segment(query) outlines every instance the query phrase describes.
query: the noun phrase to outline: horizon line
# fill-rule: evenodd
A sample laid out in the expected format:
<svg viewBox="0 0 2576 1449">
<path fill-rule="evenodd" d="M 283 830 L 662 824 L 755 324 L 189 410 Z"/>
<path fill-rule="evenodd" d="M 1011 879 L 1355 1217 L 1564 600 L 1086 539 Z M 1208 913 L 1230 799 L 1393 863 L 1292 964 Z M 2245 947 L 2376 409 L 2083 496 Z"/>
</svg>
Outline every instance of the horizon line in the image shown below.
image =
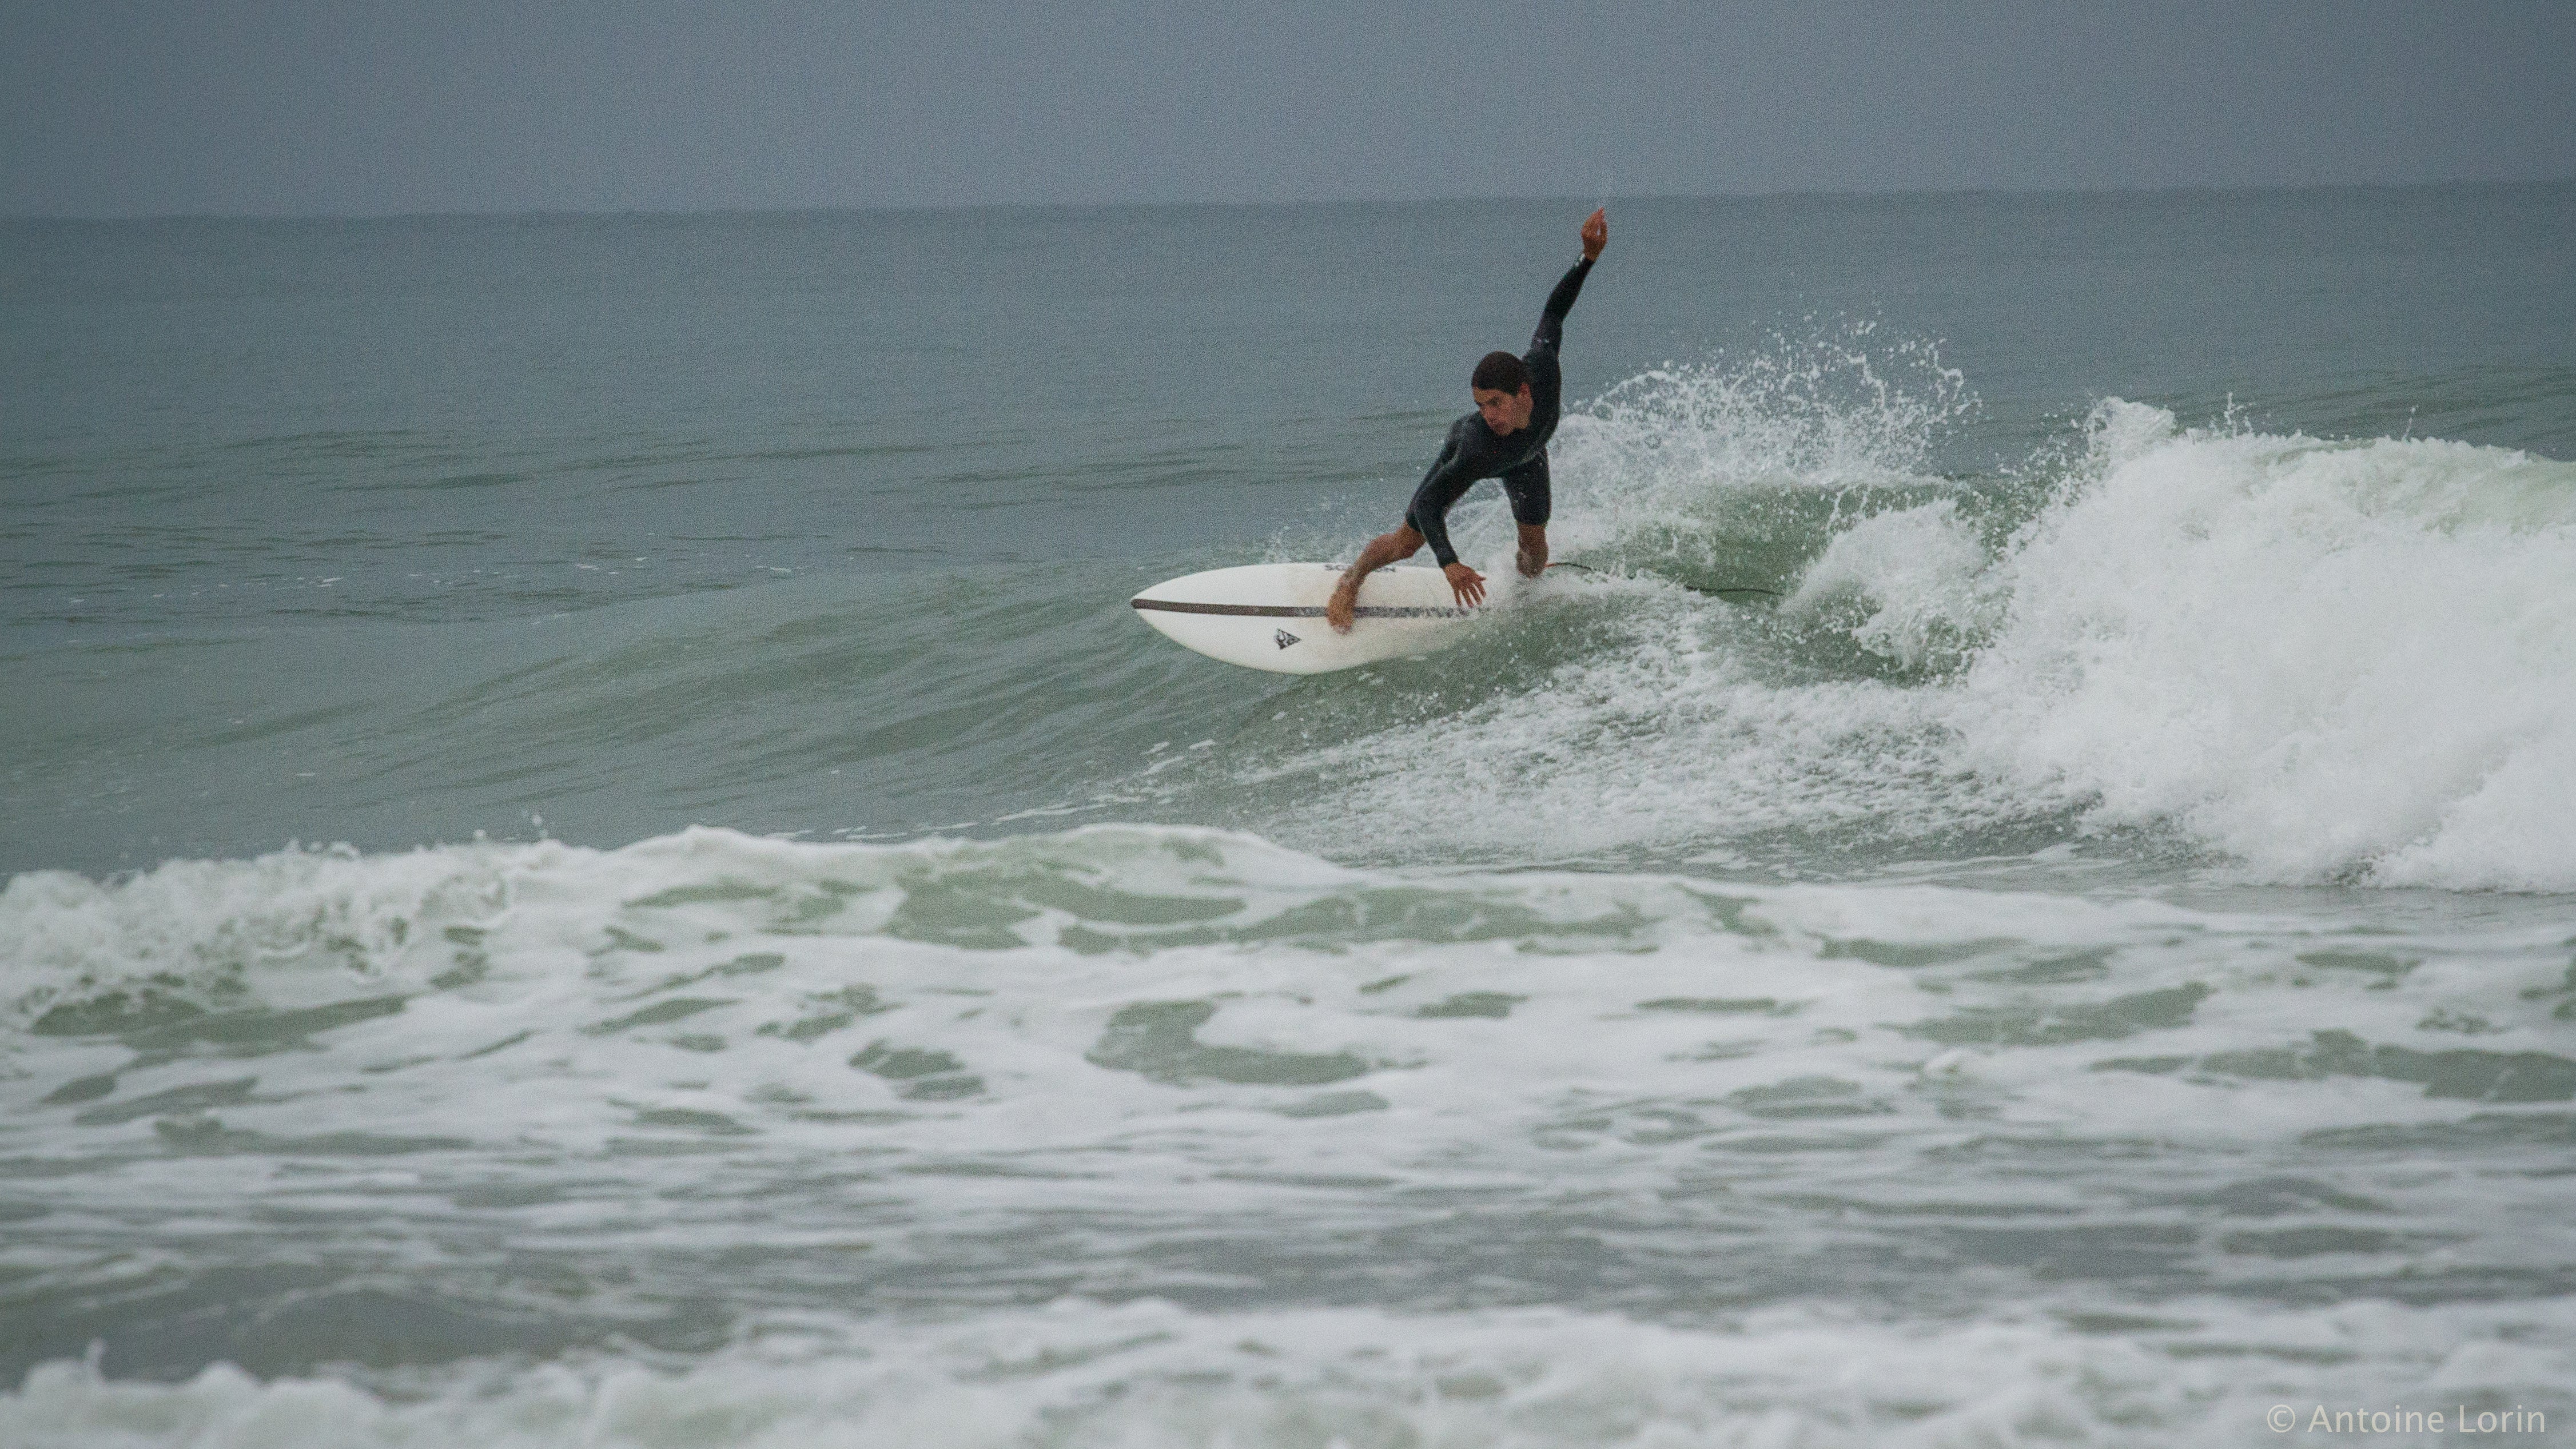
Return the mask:
<svg viewBox="0 0 2576 1449">
<path fill-rule="evenodd" d="M 120 213 L 0 212 L 0 223 L 102 224 L 193 221 L 340 222 L 455 219 L 468 220 L 869 215 L 908 215 L 978 212 L 1094 212 L 1124 210 L 1283 210 L 1307 207 L 1394 207 L 1465 203 L 1860 200 L 1991 197 L 1998 198 L 2206 196 L 2288 193 L 2544 188 L 2576 185 L 2576 174 L 2524 179 L 2474 178 L 2402 181 L 2035 187 L 1987 186 L 1892 188 L 1817 188 L 1698 192 L 1650 191 L 1627 193 L 1456 193 L 1401 197 L 1346 197 L 1261 200 L 992 201 L 891 204 L 760 205 L 597 208 L 571 207 L 361 211 L 184 211 Z"/>
</svg>

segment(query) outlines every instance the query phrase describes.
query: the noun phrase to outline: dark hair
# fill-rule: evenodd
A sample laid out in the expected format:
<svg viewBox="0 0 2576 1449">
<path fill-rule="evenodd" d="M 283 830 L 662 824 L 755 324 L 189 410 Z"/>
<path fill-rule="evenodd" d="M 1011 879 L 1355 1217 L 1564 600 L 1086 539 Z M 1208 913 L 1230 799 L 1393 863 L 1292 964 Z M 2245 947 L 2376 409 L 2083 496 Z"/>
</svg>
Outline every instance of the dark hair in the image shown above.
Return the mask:
<svg viewBox="0 0 2576 1449">
<path fill-rule="evenodd" d="M 1515 393 L 1531 382 L 1528 368 L 1520 357 L 1504 351 L 1493 351 L 1481 358 L 1471 375 L 1471 388 Z"/>
</svg>

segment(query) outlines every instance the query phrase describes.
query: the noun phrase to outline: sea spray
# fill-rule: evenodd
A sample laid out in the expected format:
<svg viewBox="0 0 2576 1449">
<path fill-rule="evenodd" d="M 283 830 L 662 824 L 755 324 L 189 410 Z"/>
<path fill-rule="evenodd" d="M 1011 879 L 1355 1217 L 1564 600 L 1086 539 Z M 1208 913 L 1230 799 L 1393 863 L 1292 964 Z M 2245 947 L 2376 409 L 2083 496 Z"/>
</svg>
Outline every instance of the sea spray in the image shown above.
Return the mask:
<svg viewBox="0 0 2576 1449">
<path fill-rule="evenodd" d="M 1624 576 L 1535 589 L 1483 649 L 1451 657 L 1401 722 L 1277 748 L 1257 729 L 1212 769 L 1251 804 L 1239 818 L 1298 843 L 1400 860 L 1429 855 L 1586 857 L 1744 851 L 1783 837 L 1854 862 L 1901 850 L 1952 853 L 2119 834 L 2166 839 L 2247 879 L 2551 891 L 2576 888 L 2576 852 L 2557 829 L 2576 795 L 2576 465 L 2442 440 L 2336 440 L 2180 427 L 2168 412 L 2112 399 L 2094 411 L 2068 464 L 2054 447 L 1976 490 L 1904 471 L 1959 401 L 1870 386 L 1857 403 L 1782 392 L 1782 373 L 1646 374 L 1583 419 L 1559 466 L 1583 557 Z M 1789 583 L 1780 607 L 1693 592 L 1719 579 Z"/>
</svg>

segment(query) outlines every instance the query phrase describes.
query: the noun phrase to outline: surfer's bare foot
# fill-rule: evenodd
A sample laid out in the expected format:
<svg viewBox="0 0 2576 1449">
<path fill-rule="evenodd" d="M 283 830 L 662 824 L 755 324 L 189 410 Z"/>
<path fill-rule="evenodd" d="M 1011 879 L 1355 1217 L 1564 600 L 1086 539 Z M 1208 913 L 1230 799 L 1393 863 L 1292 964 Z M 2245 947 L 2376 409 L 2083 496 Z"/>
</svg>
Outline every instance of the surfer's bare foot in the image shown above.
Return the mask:
<svg viewBox="0 0 2576 1449">
<path fill-rule="evenodd" d="M 1519 572 L 1525 577 L 1538 578 L 1548 565 L 1549 549 L 1543 525 L 1520 524 L 1519 529 L 1519 545 L 1516 561 Z"/>
<path fill-rule="evenodd" d="M 1346 577 L 1335 589 L 1326 606 L 1326 621 L 1335 632 L 1347 634 L 1352 629 L 1355 618 L 1355 605 L 1358 580 Z"/>
<path fill-rule="evenodd" d="M 1423 535 L 1408 524 L 1372 540 L 1341 578 L 1326 606 L 1326 618 L 1329 626 L 1338 633 L 1350 633 L 1355 619 L 1356 597 L 1362 582 L 1371 572 L 1402 559 L 1412 557 L 1425 543 Z"/>
</svg>

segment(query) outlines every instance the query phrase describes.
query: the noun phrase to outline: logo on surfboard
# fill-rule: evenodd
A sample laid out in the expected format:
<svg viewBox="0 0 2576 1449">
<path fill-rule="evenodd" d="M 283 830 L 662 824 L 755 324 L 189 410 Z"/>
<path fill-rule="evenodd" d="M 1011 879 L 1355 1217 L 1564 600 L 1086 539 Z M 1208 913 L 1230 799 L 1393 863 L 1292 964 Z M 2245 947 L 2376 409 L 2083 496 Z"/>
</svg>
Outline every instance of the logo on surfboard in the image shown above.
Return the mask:
<svg viewBox="0 0 2576 1449">
<path fill-rule="evenodd" d="M 1289 632 L 1284 629 L 1274 631 L 1274 641 L 1279 649 L 1284 650 L 1300 642 L 1300 637 Z"/>
</svg>

